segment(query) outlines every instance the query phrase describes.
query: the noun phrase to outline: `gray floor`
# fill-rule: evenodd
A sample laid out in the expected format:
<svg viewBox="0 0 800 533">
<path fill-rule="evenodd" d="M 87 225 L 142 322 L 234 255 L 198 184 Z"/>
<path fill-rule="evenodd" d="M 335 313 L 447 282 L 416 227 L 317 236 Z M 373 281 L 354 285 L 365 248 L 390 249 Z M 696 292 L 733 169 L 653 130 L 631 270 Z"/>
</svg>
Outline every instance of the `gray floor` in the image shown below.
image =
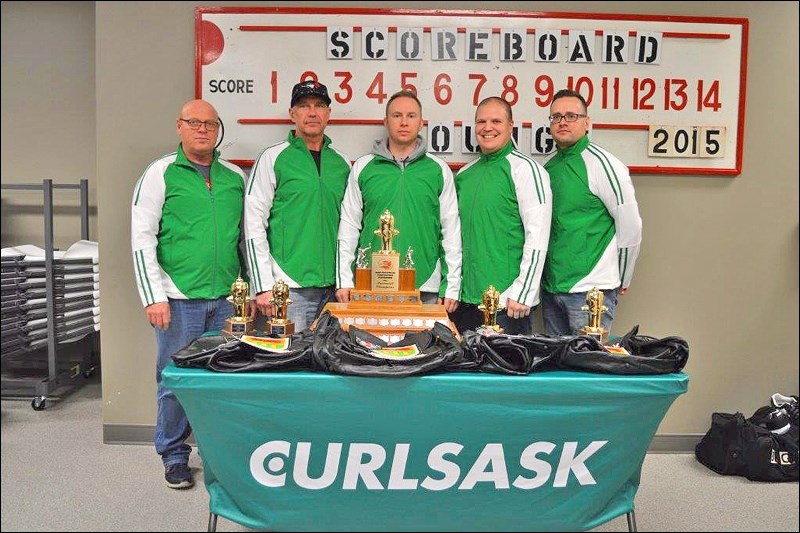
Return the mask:
<svg viewBox="0 0 800 533">
<path fill-rule="evenodd" d="M 192 465 L 198 484 L 190 490 L 171 490 L 164 485 L 162 464 L 151 446 L 102 444 L 102 404 L 99 380 L 95 376 L 83 387 L 62 401 L 54 402 L 44 411 L 33 412 L 28 401 L 2 400 L 2 512 L 0 524 L 2 531 L 195 531 L 207 529 L 208 496 L 202 483 L 202 466 L 196 454 L 192 454 Z M 641 483 L 636 499 L 636 518 L 639 531 L 798 531 L 798 483 L 775 484 L 752 482 L 743 478 L 719 476 L 701 465 L 690 454 L 648 454 L 644 464 Z M 628 531 L 624 516 L 603 525 L 594 531 Z M 217 531 L 250 531 L 221 517 L 218 522 Z"/>
</svg>

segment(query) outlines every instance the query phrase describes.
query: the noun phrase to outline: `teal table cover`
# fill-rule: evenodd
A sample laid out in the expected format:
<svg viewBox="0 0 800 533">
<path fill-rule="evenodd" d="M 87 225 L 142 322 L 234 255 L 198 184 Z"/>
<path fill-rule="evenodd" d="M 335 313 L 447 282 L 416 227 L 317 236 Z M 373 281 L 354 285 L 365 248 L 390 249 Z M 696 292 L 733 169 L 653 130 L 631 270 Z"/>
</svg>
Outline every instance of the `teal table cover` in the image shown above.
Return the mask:
<svg viewBox="0 0 800 533">
<path fill-rule="evenodd" d="M 627 376 L 558 371 L 515 376 L 474 373 L 452 373 L 403 378 L 357 377 L 308 372 L 286 372 L 229 374 L 171 366 L 163 371 L 163 384 L 174 391 L 187 413 L 202 457 L 210 512 L 251 528 L 281 531 L 510 531 L 587 530 L 633 510 L 643 460 L 652 438 L 672 402 L 689 387 L 686 374 Z"/>
</svg>

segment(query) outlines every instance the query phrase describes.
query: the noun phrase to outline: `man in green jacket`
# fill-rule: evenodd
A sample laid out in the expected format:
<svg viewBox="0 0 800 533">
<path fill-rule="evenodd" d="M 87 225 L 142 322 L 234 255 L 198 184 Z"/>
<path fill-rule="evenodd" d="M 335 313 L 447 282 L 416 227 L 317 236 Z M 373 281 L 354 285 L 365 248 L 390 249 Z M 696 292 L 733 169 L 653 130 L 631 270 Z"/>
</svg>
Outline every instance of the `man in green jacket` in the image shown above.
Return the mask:
<svg viewBox="0 0 800 533">
<path fill-rule="evenodd" d="M 452 173 L 445 162 L 426 152 L 425 141 L 418 135 L 423 123 L 421 104 L 414 92 L 403 90 L 392 95 L 387 103 L 384 123 L 389 137 L 376 141 L 372 153 L 361 157 L 354 164 L 343 201 L 338 237 L 336 298 L 341 303 L 349 302 L 350 291 L 354 286 L 353 264 L 357 247 L 378 250 L 382 247 L 380 238 L 374 234 L 381 214 L 388 209 L 395 218 L 395 223 L 400 232 L 394 242 L 396 249 L 402 251 L 413 248 L 417 287 L 424 303 L 443 303 L 448 312 L 453 312 L 458 304 L 461 270 L 461 240 L 457 201 Z"/>
<path fill-rule="evenodd" d="M 565 89 L 555 93 L 550 109 L 551 134 L 556 143 L 558 153 L 544 164 L 550 174 L 553 197 L 552 226 L 548 254 L 543 277 L 542 307 L 546 333 L 553 335 L 574 335 L 588 323 L 588 314 L 580 308 L 585 304 L 586 293 L 594 287 L 603 291 L 605 310 L 600 323 L 607 331 L 611 328 L 618 296 L 625 293 L 631 281 L 642 238 L 642 223 L 629 170 L 618 158 L 589 140 L 588 134 L 590 123 L 585 99 L 578 92 Z"/>
<path fill-rule="evenodd" d="M 500 307 L 506 311 L 497 315 L 497 322 L 507 334 L 531 334 L 530 310 L 539 303 L 539 287 L 548 244 L 552 203 L 549 175 L 543 167 L 516 149 L 511 139 L 513 128 L 512 109 L 503 98 L 489 96 L 478 105 L 475 116 L 475 135 L 481 151 L 480 157 L 462 168 L 456 177 L 462 235 L 462 304 L 454 321 L 459 330 L 474 329 L 483 323 L 482 314 L 477 308 L 487 287 L 492 284 L 500 293 Z"/>
<path fill-rule="evenodd" d="M 156 368 L 157 390 L 157 416 L 155 432 L 155 446 L 164 463 L 166 484 L 172 488 L 189 488 L 194 482 L 188 464 L 191 447 L 185 442 L 191 431 L 185 412 L 173 393 L 161 385 L 161 373 L 173 354 L 207 331 L 222 329 L 233 308 L 227 300 L 231 286 L 242 270 L 239 248 L 245 174 L 240 168 L 220 158 L 215 148 L 221 123 L 213 106 L 203 100 L 192 100 L 183 106 L 177 120 L 177 132 L 181 140 L 178 150 L 151 163 L 136 184 L 131 213 L 132 247 L 137 285 L 148 320 L 155 329 L 158 351 Z"/>
<path fill-rule="evenodd" d="M 331 139 L 324 134 L 330 115 L 330 99 L 325 85 L 315 81 L 297 83 L 293 88 L 289 115 L 295 127 L 286 140 L 269 147 L 258 156 L 247 184 L 245 199 L 245 230 L 247 257 L 252 288 L 256 295 L 256 305 L 264 316 L 275 316 L 276 310 L 272 300 L 272 286 L 281 279 L 289 286 L 292 303 L 287 309 L 288 319 L 294 322 L 297 332 L 306 329 L 315 320 L 326 303 L 333 298 L 335 275 L 335 250 L 341 203 L 350 169 L 350 160 L 331 146 Z"/>
</svg>

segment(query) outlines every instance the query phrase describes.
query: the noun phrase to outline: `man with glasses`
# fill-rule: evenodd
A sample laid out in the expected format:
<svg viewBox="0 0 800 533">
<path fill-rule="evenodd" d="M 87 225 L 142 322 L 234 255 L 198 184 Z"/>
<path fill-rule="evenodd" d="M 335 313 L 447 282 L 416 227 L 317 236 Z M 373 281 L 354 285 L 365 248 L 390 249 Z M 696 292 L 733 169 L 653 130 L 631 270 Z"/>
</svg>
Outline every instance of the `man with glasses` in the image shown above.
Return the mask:
<svg viewBox="0 0 800 533">
<path fill-rule="evenodd" d="M 331 145 L 331 139 L 324 134 L 331 112 L 327 87 L 316 81 L 304 81 L 293 86 L 289 115 L 296 128 L 289 132 L 287 140 L 266 148 L 257 158 L 247 184 L 245 198 L 245 231 L 247 258 L 252 288 L 256 294 L 256 304 L 263 316 L 275 316 L 272 289 L 276 281 L 283 280 L 291 290 L 292 305 L 287 308 L 288 319 L 294 322 L 297 332 L 310 326 L 333 295 L 334 284 L 336 236 L 341 205 L 350 169 L 349 160 Z"/>
<path fill-rule="evenodd" d="M 191 431 L 185 412 L 173 393 L 162 386 L 161 373 L 173 354 L 207 331 L 221 330 L 233 310 L 227 299 L 231 285 L 243 271 L 238 245 L 240 241 L 245 175 L 240 168 L 219 158 L 219 152 L 215 150 L 220 124 L 215 107 L 202 100 L 191 100 L 183 106 L 175 124 L 180 141 L 177 151 L 160 158 L 149 165 L 135 186 L 131 212 L 132 246 L 137 287 L 149 322 L 154 327 L 158 349 L 156 368 L 157 392 L 157 415 L 154 442 L 165 468 L 165 479 L 169 487 L 179 489 L 191 487 L 194 482 L 188 463 L 191 447 L 185 442 Z"/>
<path fill-rule="evenodd" d="M 602 326 L 610 331 L 618 296 L 625 293 L 631 281 L 641 242 L 642 223 L 628 169 L 619 159 L 590 141 L 588 135 L 590 123 L 585 99 L 576 91 L 562 90 L 555 93 L 550 109 L 550 132 L 557 145 L 557 153 L 544 165 L 550 175 L 553 198 L 553 211 L 549 247 L 543 275 L 542 305 L 545 330 L 549 335 L 577 335 L 579 329 L 587 324 L 587 313 L 581 309 L 585 304 L 586 293 L 595 287 L 603 291 L 606 309 L 601 320 Z"/>
</svg>

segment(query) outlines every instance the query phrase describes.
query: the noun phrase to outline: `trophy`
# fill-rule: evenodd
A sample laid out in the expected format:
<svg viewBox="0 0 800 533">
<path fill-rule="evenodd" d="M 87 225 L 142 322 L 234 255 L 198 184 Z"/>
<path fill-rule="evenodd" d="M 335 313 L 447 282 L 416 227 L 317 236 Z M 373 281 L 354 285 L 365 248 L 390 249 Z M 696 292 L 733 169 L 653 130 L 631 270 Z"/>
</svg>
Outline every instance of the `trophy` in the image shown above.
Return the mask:
<svg viewBox="0 0 800 533">
<path fill-rule="evenodd" d="M 601 344 L 605 345 L 608 340 L 609 331 L 602 327 L 601 322 L 602 312 L 609 310 L 603 305 L 604 299 L 604 292 L 595 287 L 586 293 L 586 304 L 581 309 L 589 314 L 589 324 L 579 330 L 579 334 L 590 336 L 598 340 Z"/>
<path fill-rule="evenodd" d="M 379 218 L 379 227 L 373 233 L 381 238 L 381 249 L 372 254 L 372 272 L 371 287 L 373 291 L 382 292 L 399 291 L 399 280 L 400 260 L 399 255 L 392 247 L 392 241 L 400 232 L 394 228 L 394 216 L 386 209 Z"/>
<path fill-rule="evenodd" d="M 287 306 L 293 302 L 289 297 L 289 287 L 284 281 L 280 280 L 273 286 L 272 293 L 272 299 L 270 303 L 274 304 L 276 311 L 275 317 L 267 323 L 268 332 L 273 335 L 284 337 L 295 333 L 295 324 L 287 318 Z"/>
<path fill-rule="evenodd" d="M 249 285 L 240 277 L 237 278 L 231 287 L 231 293 L 228 299 L 232 304 L 234 308 L 234 315 L 225 320 L 224 332 L 238 337 L 251 334 L 253 327 L 253 320 L 249 315 L 248 304 L 250 300 L 249 295 Z"/>
<path fill-rule="evenodd" d="M 355 288 L 359 290 L 370 290 L 371 284 L 371 271 L 366 256 L 367 252 L 371 247 L 371 245 L 363 248 L 358 248 L 356 260 L 355 277 Z"/>
<path fill-rule="evenodd" d="M 500 293 L 492 284 L 482 293 L 482 302 L 477 308 L 483 312 L 484 318 L 483 323 L 478 329 L 478 333 L 489 335 L 495 333 L 503 333 L 504 331 L 497 323 L 497 313 L 500 309 L 499 303 L 500 299 Z"/>
<path fill-rule="evenodd" d="M 399 290 L 404 291 L 413 291 L 415 288 L 415 265 L 412 256 L 414 249 L 409 245 L 402 266 L 399 271 Z"/>
</svg>

